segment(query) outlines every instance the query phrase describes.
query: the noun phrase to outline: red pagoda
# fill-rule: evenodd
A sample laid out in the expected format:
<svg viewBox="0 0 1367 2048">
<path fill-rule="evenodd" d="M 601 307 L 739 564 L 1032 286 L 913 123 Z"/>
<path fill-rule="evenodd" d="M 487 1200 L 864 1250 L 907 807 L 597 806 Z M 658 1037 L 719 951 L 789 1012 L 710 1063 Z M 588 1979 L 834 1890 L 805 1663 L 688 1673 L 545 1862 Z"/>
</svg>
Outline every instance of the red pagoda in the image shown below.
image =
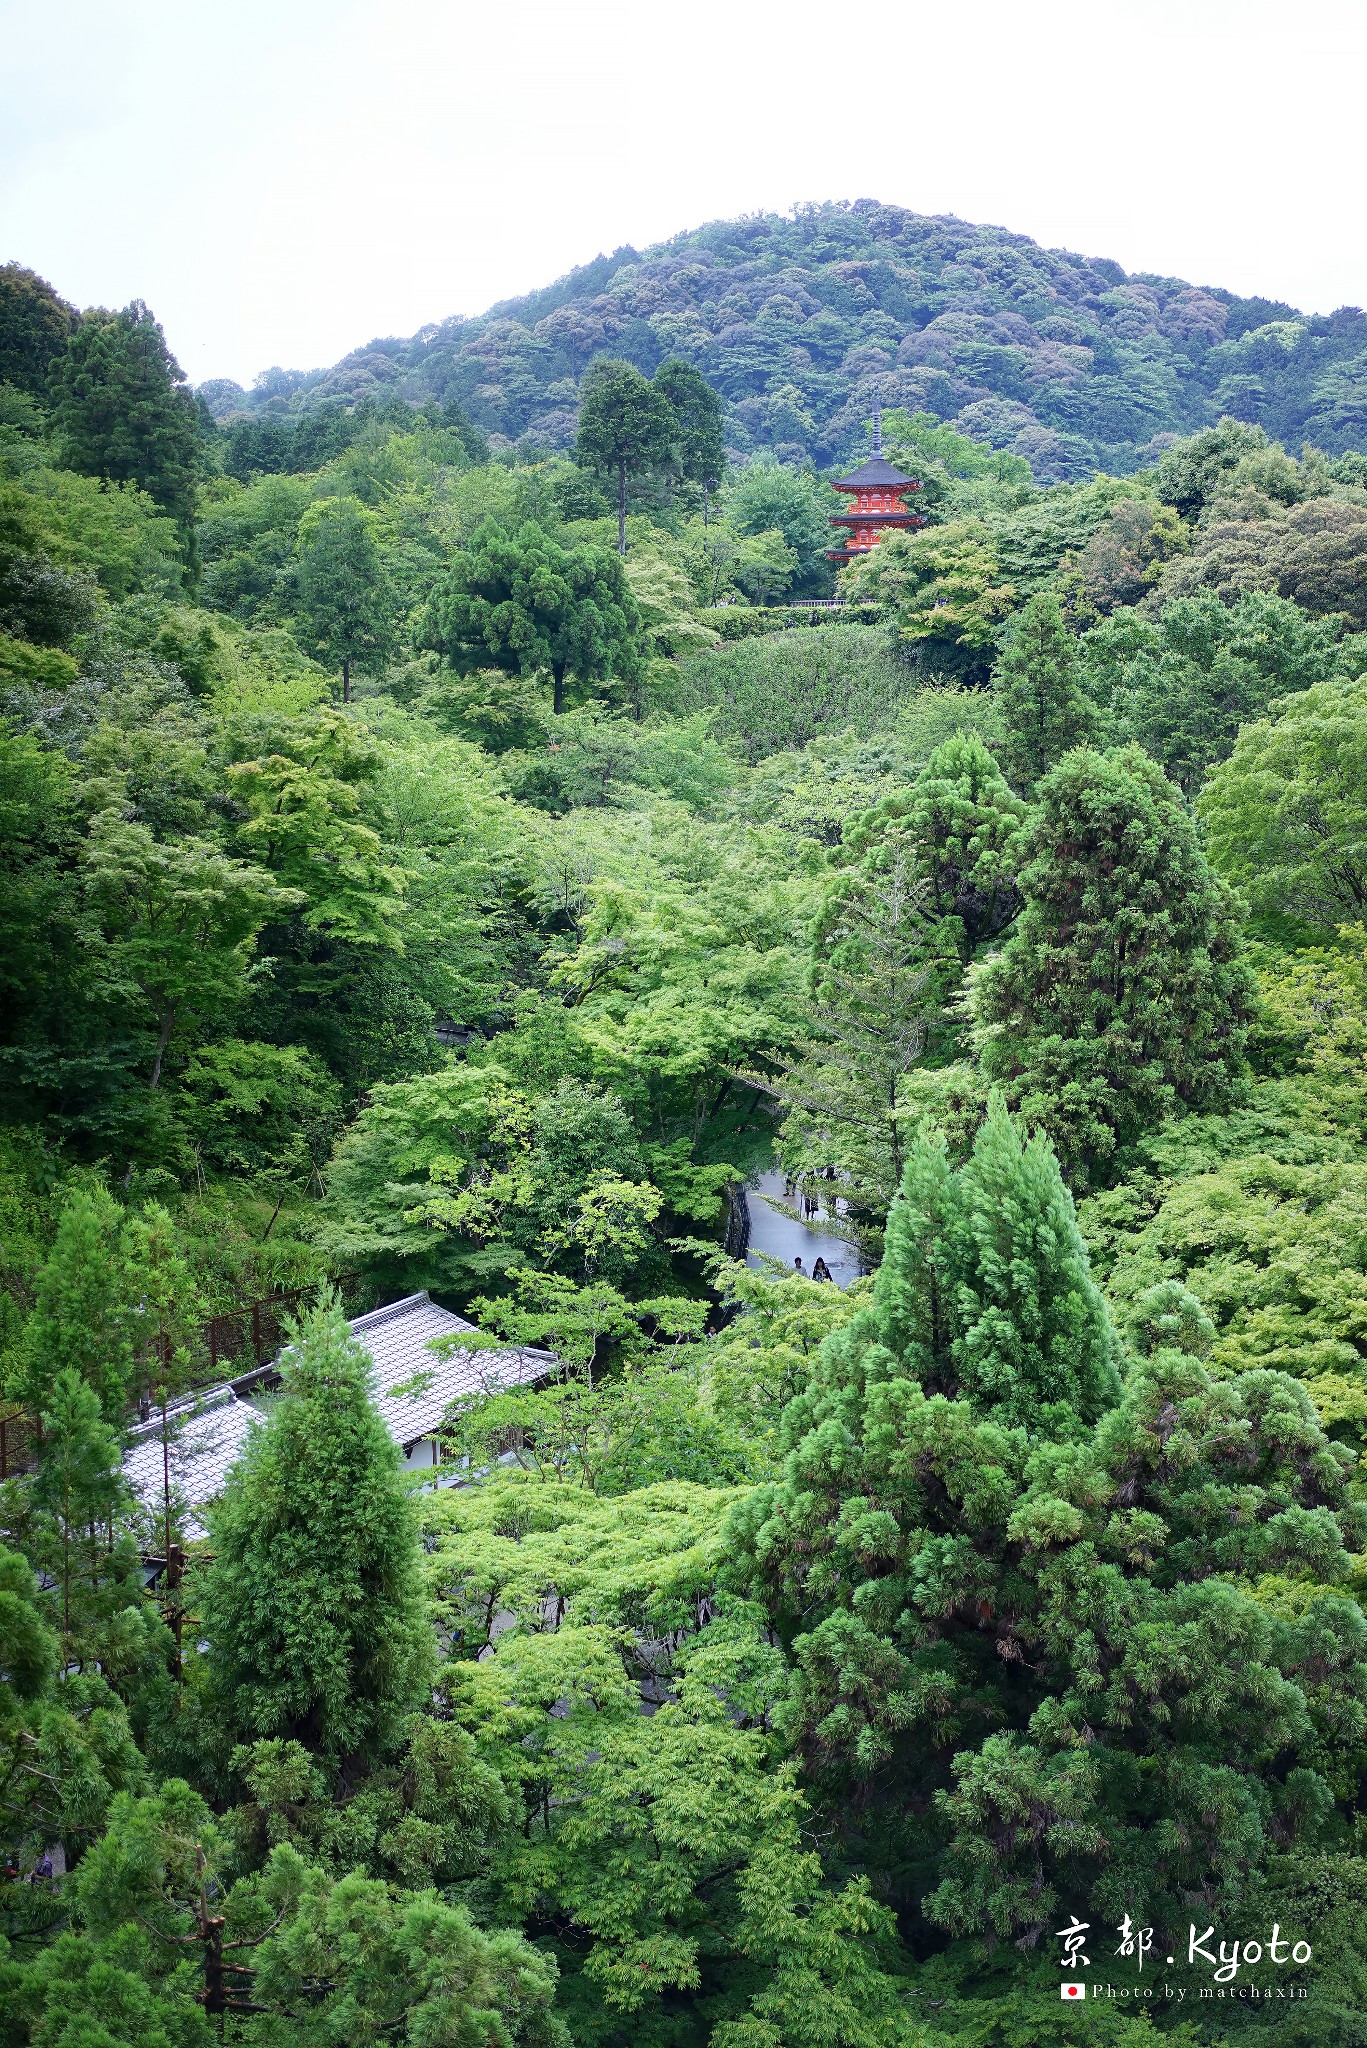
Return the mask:
<svg viewBox="0 0 1367 2048">
<path fill-rule="evenodd" d="M 833 483 L 834 490 L 850 495 L 850 510 L 832 517 L 829 524 L 850 529 L 844 546 L 827 550 L 828 558 L 837 563 L 853 561 L 873 551 L 888 530 L 918 528 L 928 523 L 923 515 L 908 508 L 904 501 L 907 492 L 920 490 L 920 482 L 900 472 L 883 457 L 881 435 L 881 408 L 875 395 L 873 422 L 873 447 L 870 459 L 853 473 Z"/>
</svg>

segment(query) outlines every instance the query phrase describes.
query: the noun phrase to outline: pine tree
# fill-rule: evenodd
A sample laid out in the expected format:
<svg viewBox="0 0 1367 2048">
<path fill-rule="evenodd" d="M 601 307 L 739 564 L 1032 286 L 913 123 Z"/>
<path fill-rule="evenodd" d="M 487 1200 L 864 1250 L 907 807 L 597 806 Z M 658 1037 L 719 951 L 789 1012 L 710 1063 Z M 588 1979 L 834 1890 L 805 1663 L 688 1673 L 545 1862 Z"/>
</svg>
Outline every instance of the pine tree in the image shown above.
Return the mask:
<svg viewBox="0 0 1367 2048">
<path fill-rule="evenodd" d="M 65 347 L 78 319 L 75 309 L 60 298 L 52 286 L 34 272 L 14 262 L 0 266 L 0 380 L 41 399 L 47 395 L 49 369 Z"/>
<path fill-rule="evenodd" d="M 336 1761 L 379 1750 L 394 1736 L 405 1712 L 421 1699 L 431 1646 L 420 1594 L 415 1519 L 400 1478 L 397 1452 L 369 1399 L 369 1363 L 334 1302 L 303 1317 L 286 1356 L 281 1397 L 229 1476 L 223 1500 L 211 1519 L 214 1561 L 205 1575 L 200 1610 L 212 1689 L 224 1718 L 244 1738 L 290 1736 Z"/>
<path fill-rule="evenodd" d="M 940 920 L 955 919 L 955 942 L 965 965 L 986 941 L 998 936 L 1019 910 L 1018 872 L 1024 857 L 1024 802 L 1013 793 L 992 754 L 977 735 L 960 732 L 933 750 L 904 805 L 906 822 L 930 887 L 929 906 Z"/>
<path fill-rule="evenodd" d="M 1142 749 L 1131 747 L 1107 756 L 1078 749 L 1041 783 L 1031 827 L 1028 864 L 1019 879 L 1025 906 L 1006 948 L 981 973 L 975 1000 L 983 1069 L 1027 1119 L 1048 1131 L 1072 1180 L 1090 1187 L 1108 1180 L 1126 1148 L 1169 1115 L 1219 1108 L 1240 1068 L 1252 1012 L 1252 978 L 1238 955 L 1234 908 L 1227 889 L 1211 872 L 1180 794 Z"/>
<path fill-rule="evenodd" d="M 808 1386 L 784 1411 L 782 1479 L 753 1490 L 732 1508 L 727 1538 L 791 1660 L 785 1722 L 836 1848 L 870 1869 L 887 1904 L 960 1934 L 1031 1939 L 1069 1913 L 1184 1930 L 1193 1895 L 1232 1909 L 1293 1841 L 1307 1849 L 1353 1800 L 1333 1761 L 1356 1750 L 1364 1620 L 1344 1577 L 1367 1520 L 1352 1488 L 1353 1453 L 1328 1441 L 1303 1386 L 1266 1370 L 1214 1382 L 1197 1359 L 1164 1346 L 1116 1381 L 1109 1330 L 1059 1178 L 1039 1140 L 1025 1141 L 997 1107 L 969 1164 L 955 1174 L 940 1147 L 914 1149 L 869 1303 L 821 1347 Z M 1266 1599 L 1264 1585 L 1297 1585 L 1296 1604 Z"/>
<path fill-rule="evenodd" d="M 103 1190 L 71 1195 L 60 1218 L 53 1246 L 39 1278 L 34 1311 L 19 1348 L 19 1363 L 9 1391 L 30 1413 L 39 1414 L 48 1403 L 60 1373 L 72 1368 L 96 1393 L 105 1420 L 116 1424 L 124 1414 L 133 1362 L 133 1296 L 120 1236 L 123 1212 Z"/>
<path fill-rule="evenodd" d="M 1054 1151 L 1042 1134 L 1027 1137 L 996 1098 L 959 1178 L 963 1199 L 954 1223 L 952 1253 L 954 1335 L 951 1352 L 958 1394 L 1012 1422 L 1035 1424 L 1050 1405 L 1092 1422 L 1119 1398 L 1117 1347 L 1106 1305 L 1092 1276 L 1088 1257 Z"/>
<path fill-rule="evenodd" d="M 51 365 L 49 380 L 53 395 L 53 424 L 64 463 L 76 470 L 114 483 L 137 483 L 189 533 L 193 523 L 199 443 L 198 414 L 182 370 L 168 350 L 161 327 L 144 303 L 135 301 L 118 313 L 97 310 L 84 316 L 62 356 Z"/>
<path fill-rule="evenodd" d="M 674 413 L 676 425 L 673 437 L 673 466 L 682 479 L 702 485 L 704 528 L 709 524 L 710 494 L 725 470 L 726 458 L 721 400 L 694 365 L 673 357 L 660 366 L 652 380 L 653 388 L 665 398 Z"/>
<path fill-rule="evenodd" d="M 1026 796 L 1066 752 L 1092 738 L 1097 726 L 1097 710 L 1078 680 L 1077 646 L 1065 623 L 1057 597 L 1042 591 L 1028 600 L 1016 617 L 1011 637 L 994 673 L 994 687 L 1000 706 L 1003 736 L 1000 750 L 1003 768 L 1013 787 Z"/>
<path fill-rule="evenodd" d="M 581 389 L 581 410 L 575 454 L 582 466 L 601 470 L 615 479 L 617 490 L 618 554 L 626 555 L 626 518 L 628 482 L 633 477 L 663 467 L 669 459 L 678 429 L 678 417 L 665 393 L 655 388 L 632 363 L 601 357 L 588 366 Z"/>
<path fill-rule="evenodd" d="M 149 1644 L 153 1613 L 142 1613 L 141 1583 L 136 1546 L 126 1527 L 131 1498 L 122 1474 L 119 1436 L 102 1417 L 97 1394 L 73 1368 L 60 1371 L 42 1413 L 43 1432 L 39 1462 L 30 1493 L 32 1514 L 25 1533 L 26 1548 L 53 1587 L 54 1618 L 62 1633 L 64 1663 L 112 1671 L 119 1662 L 143 1663 Z M 113 1653 L 107 1630 L 117 1617 L 116 1633 L 124 1639 Z"/>
<path fill-rule="evenodd" d="M 300 524 L 298 540 L 298 583 L 301 621 L 307 642 L 323 663 L 341 670 L 343 702 L 350 702 L 352 669 L 365 673 L 381 672 L 395 645 L 395 601 L 377 538 L 374 515 L 357 499 L 344 497 L 327 499 L 309 508 Z"/>
<path fill-rule="evenodd" d="M 1002 1421 L 1036 1426 L 1054 1403 L 1089 1422 L 1119 1398 L 1116 1340 L 1052 1149 L 1042 1135 L 1027 1136 L 995 1097 L 966 1164 L 953 1171 L 941 1140 L 914 1140 L 898 1198 L 889 1216 L 873 1303 L 834 1343 L 857 1350 L 872 1341 L 893 1355 L 928 1391 L 949 1394 Z"/>
</svg>

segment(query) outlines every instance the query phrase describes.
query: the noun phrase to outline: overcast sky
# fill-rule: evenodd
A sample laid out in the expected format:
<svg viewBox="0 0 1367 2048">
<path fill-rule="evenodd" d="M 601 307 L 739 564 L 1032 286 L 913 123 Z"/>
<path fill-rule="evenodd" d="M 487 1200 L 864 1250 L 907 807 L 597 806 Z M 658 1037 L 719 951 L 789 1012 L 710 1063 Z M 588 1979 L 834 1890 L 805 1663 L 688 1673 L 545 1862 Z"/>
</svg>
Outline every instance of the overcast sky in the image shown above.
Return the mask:
<svg viewBox="0 0 1367 2048">
<path fill-rule="evenodd" d="M 0 0 L 0 255 L 35 267 L 79 305 L 147 300 L 192 379 L 329 363 L 356 345 L 528 290 L 625 241 L 640 247 L 704 220 L 811 200 L 866 197 L 1008 226 L 1048 244 L 1322 311 L 1367 300 L 1361 125 L 1367 0 L 923 0 L 862 8 L 812 0 L 479 0 Z"/>
</svg>

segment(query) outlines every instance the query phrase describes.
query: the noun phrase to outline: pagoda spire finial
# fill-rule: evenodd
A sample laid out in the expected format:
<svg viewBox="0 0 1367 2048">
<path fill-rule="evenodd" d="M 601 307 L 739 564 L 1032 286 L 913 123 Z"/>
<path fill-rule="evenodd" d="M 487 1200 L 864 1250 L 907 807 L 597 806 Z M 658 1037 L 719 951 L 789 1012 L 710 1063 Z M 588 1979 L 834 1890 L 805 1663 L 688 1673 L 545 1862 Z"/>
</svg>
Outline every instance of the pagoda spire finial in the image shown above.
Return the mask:
<svg viewBox="0 0 1367 2048">
<path fill-rule="evenodd" d="M 873 420 L 872 425 L 873 436 L 872 455 L 876 458 L 882 456 L 881 405 L 881 384 L 876 379 L 874 387 Z"/>
</svg>

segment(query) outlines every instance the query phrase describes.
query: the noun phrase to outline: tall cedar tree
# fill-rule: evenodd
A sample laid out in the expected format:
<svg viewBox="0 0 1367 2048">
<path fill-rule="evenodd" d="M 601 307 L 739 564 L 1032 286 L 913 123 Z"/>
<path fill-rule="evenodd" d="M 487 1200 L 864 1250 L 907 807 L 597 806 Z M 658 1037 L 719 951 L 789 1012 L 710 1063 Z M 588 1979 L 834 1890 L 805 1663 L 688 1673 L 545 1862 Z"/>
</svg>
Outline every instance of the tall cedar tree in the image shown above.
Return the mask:
<svg viewBox="0 0 1367 2048">
<path fill-rule="evenodd" d="M 964 1399 L 1010 1423 L 1037 1427 L 1053 1403 L 1059 1423 L 1074 1415 L 1093 1422 L 1120 1397 L 1116 1343 L 1106 1305 L 1090 1273 L 1088 1258 L 1054 1152 L 1043 1135 L 1027 1136 L 995 1097 L 964 1167 L 952 1172 L 943 1143 L 914 1141 L 900 1192 L 888 1221 L 876 1308 L 848 1336 L 849 1345 L 865 1344 L 874 1329 L 927 1391 Z"/>
<path fill-rule="evenodd" d="M 77 471 L 115 483 L 136 483 L 177 520 L 188 538 L 193 526 L 199 445 L 198 412 L 182 370 L 168 350 L 161 327 L 144 303 L 136 300 L 117 314 L 99 309 L 86 314 L 48 376 L 53 398 L 53 424 L 64 463 Z"/>
<path fill-rule="evenodd" d="M 1327 1440 L 1303 1387 L 1264 1370 L 1213 1383 L 1198 1360 L 1168 1349 L 1134 1365 L 1119 1399 L 1106 1323 L 1056 1171 L 997 1114 L 971 1165 L 956 1177 L 928 1146 L 913 1159 L 869 1303 L 821 1349 L 810 1388 L 784 1412 L 785 1475 L 736 1503 L 728 1528 L 793 1664 L 786 1723 L 829 1824 L 895 1908 L 962 1934 L 1035 1940 L 1069 1913 L 1184 1932 L 1193 1895 L 1216 1920 L 1285 1847 L 1312 1847 L 1353 1778 L 1338 1775 L 1357 1744 L 1367 1631 L 1348 1584 L 1365 1517 L 1351 1495 L 1352 1452 Z M 1298 1581 L 1295 1600 L 1264 1600 L 1249 1589 L 1268 1572 Z"/>
<path fill-rule="evenodd" d="M 618 554 L 625 554 L 628 479 L 666 466 L 680 425 L 667 395 L 652 385 L 632 363 L 602 357 L 591 364 L 581 384 L 581 408 L 575 458 L 584 466 L 601 470 L 617 480 Z"/>
<path fill-rule="evenodd" d="M 26 1550 L 51 1589 L 49 1614 L 61 1633 L 64 1666 L 101 1672 L 116 1686 L 154 1654 L 159 1629 L 155 1611 L 145 1603 L 139 1547 L 130 1527 L 131 1497 L 122 1473 L 119 1434 L 102 1418 L 97 1393 L 69 1366 L 59 1373 L 44 1408 L 40 1460 L 30 1493 L 31 1512 L 25 1532 Z"/>
<path fill-rule="evenodd" d="M 565 548 L 530 522 L 511 535 L 493 521 L 479 527 L 431 598 L 422 625 L 423 644 L 440 652 L 459 674 L 492 668 L 524 676 L 550 671 L 555 713 L 563 709 L 567 675 L 583 683 L 616 679 L 631 681 L 639 673 L 642 654 L 639 613 L 619 558 L 589 546 Z"/>
<path fill-rule="evenodd" d="M 1003 735 L 1000 752 L 1004 770 L 1012 786 L 1027 796 L 1042 777 L 1071 749 L 1090 740 L 1096 732 L 1096 708 L 1079 681 L 1077 645 L 1066 626 L 1057 598 L 1049 591 L 1031 597 L 1017 616 L 1007 647 L 996 667 L 993 684 L 999 701 Z"/>
<path fill-rule="evenodd" d="M 121 1238 L 122 1210 L 104 1191 L 76 1191 L 63 1208 L 51 1251 L 39 1277 L 35 1307 L 19 1348 L 19 1363 L 9 1391 L 34 1415 L 45 1411 L 62 1371 L 72 1369 L 94 1390 L 106 1421 L 120 1423 L 128 1396 L 133 1363 L 133 1299 Z"/>
<path fill-rule="evenodd" d="M 15 262 L 0 266 L 0 383 L 7 383 L 42 400 L 47 394 L 49 369 L 67 345 L 78 319 L 77 313 L 42 277 Z"/>
<path fill-rule="evenodd" d="M 710 495 L 724 471 L 726 460 L 721 399 L 694 366 L 674 357 L 660 366 L 652 380 L 655 390 L 665 398 L 674 413 L 676 425 L 673 434 L 673 466 L 679 478 L 702 485 L 704 526 L 709 524 Z"/>
<path fill-rule="evenodd" d="M 1040 783 L 1030 829 L 1029 860 L 1019 879 L 1025 907 L 1003 952 L 983 969 L 975 995 L 984 1069 L 1028 1119 L 1048 1130 L 1074 1182 L 1093 1187 L 1111 1179 L 1126 1148 L 1170 1115 L 1221 1108 L 1239 1071 L 1253 1009 L 1253 979 L 1237 953 L 1236 914 L 1230 894 L 1206 863 L 1182 796 L 1142 749 L 1132 746 L 1107 756 L 1076 749 Z"/>
<path fill-rule="evenodd" d="M 298 1740 L 336 1762 L 381 1750 L 425 1691 L 431 1647 L 418 1579 L 418 1544 L 413 1509 L 400 1478 L 398 1453 L 370 1400 L 368 1360 L 334 1302 L 302 1318 L 284 1362 L 282 1396 L 229 1475 L 224 1495 L 211 1520 L 213 1562 L 204 1575 L 200 1611 L 212 1689 L 225 1721 L 243 1740 L 278 1736 Z"/>
<path fill-rule="evenodd" d="M 886 799 L 870 816 L 870 823 L 900 815 L 915 845 L 918 861 L 929 885 L 928 906 L 953 938 L 964 964 L 1007 927 L 1019 909 L 1018 871 L 1023 863 L 1025 804 L 1009 787 L 994 757 L 978 735 L 959 732 L 934 750 L 909 793 Z M 855 847 L 866 826 L 849 839 Z"/>
<path fill-rule="evenodd" d="M 345 497 L 325 500 L 310 507 L 301 521 L 297 545 L 299 608 L 304 637 L 322 662 L 341 671 L 343 702 L 350 702 L 352 672 L 381 673 L 394 646 L 395 602 L 377 536 L 374 516 L 358 499 Z"/>
</svg>

